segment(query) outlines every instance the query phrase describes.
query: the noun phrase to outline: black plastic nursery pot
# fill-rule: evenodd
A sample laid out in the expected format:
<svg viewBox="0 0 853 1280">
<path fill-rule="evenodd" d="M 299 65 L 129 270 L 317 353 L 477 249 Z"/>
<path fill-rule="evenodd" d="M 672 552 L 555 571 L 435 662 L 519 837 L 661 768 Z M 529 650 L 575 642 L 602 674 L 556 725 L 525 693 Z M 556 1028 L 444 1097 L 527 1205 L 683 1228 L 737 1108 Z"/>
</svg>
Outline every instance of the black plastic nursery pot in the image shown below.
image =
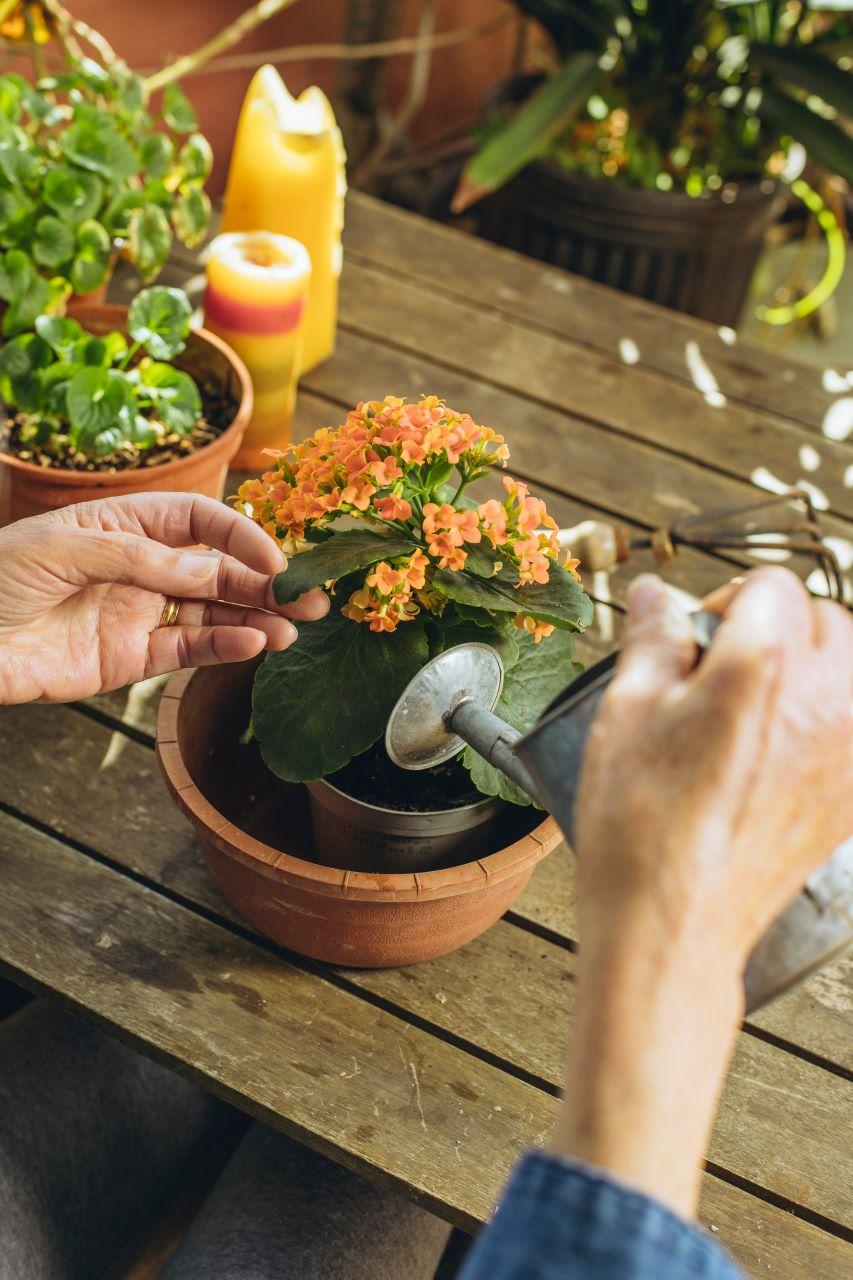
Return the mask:
<svg viewBox="0 0 853 1280">
<path fill-rule="evenodd" d="M 785 204 L 785 189 L 769 179 L 728 186 L 721 192 L 692 197 L 680 192 L 648 191 L 574 173 L 555 163 L 542 161 L 529 165 L 514 180 L 479 204 L 478 231 L 487 239 L 601 283 L 721 325 L 736 325 L 767 231 L 779 219 Z"/>
</svg>

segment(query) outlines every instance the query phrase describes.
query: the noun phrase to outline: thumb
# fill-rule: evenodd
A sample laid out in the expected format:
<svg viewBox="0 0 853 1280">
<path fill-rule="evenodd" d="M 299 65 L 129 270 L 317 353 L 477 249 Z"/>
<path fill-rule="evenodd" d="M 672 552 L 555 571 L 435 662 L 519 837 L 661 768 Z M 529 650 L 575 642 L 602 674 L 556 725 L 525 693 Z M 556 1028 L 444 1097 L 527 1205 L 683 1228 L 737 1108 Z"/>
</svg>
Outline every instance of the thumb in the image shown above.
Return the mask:
<svg viewBox="0 0 853 1280">
<path fill-rule="evenodd" d="M 632 583 L 628 596 L 628 613 L 623 645 L 613 682 L 621 693 L 639 697 L 656 697 L 685 677 L 692 670 L 697 658 L 697 649 L 687 611 L 657 575 L 643 574 Z"/>
</svg>

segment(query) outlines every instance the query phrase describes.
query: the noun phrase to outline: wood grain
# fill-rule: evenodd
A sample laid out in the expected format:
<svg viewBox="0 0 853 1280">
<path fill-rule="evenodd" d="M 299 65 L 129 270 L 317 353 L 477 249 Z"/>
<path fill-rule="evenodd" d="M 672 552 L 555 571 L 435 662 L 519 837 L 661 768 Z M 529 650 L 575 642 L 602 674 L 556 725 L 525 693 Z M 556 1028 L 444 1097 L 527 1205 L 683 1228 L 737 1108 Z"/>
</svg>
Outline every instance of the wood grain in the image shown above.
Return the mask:
<svg viewBox="0 0 853 1280">
<path fill-rule="evenodd" d="M 295 967 L 51 838 L 0 814 L 0 860 L 5 891 L 0 900 L 0 968 L 40 992 L 50 992 L 62 1003 L 257 1117 L 469 1230 L 487 1218 L 508 1170 L 523 1146 L 546 1141 L 557 1102 L 545 1093 Z M 829 1234 L 712 1177 L 703 1178 L 702 1215 L 755 1277 L 775 1272 L 838 1280 L 848 1246 Z"/>
</svg>

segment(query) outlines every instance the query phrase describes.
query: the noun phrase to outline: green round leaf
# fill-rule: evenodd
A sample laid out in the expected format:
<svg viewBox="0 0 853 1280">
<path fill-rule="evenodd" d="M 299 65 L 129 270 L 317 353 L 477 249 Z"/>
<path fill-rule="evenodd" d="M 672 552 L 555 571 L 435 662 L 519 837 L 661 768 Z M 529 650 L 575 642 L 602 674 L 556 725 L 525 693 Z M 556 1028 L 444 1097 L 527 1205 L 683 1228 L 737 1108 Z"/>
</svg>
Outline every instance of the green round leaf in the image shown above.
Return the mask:
<svg viewBox="0 0 853 1280">
<path fill-rule="evenodd" d="M 156 425 L 142 415 L 137 413 L 126 438 L 141 448 L 148 448 L 156 444 L 161 437 L 161 432 Z"/>
<path fill-rule="evenodd" d="M 33 205 L 20 191 L 5 190 L 0 192 L 0 238 L 5 244 L 13 243 L 28 232 L 33 210 Z"/>
<path fill-rule="evenodd" d="M 145 203 L 145 197 L 142 191 L 134 190 L 120 193 L 111 200 L 102 216 L 102 222 L 113 235 L 124 238 L 129 234 L 130 216 L 134 211 L 142 209 Z"/>
<path fill-rule="evenodd" d="M 88 219 L 79 225 L 76 235 L 77 248 L 93 253 L 108 254 L 112 247 L 112 241 L 108 232 L 101 223 L 94 219 Z"/>
<path fill-rule="evenodd" d="M 94 216 L 102 203 L 104 188 L 102 181 L 95 173 L 66 166 L 58 166 L 49 170 L 45 177 L 42 193 L 44 200 L 63 220 L 71 225 L 77 225 Z"/>
<path fill-rule="evenodd" d="M 8 302 L 13 302 L 28 289 L 35 273 L 31 260 L 24 251 L 16 249 L 11 249 L 7 253 L 0 255 L 0 298 Z"/>
<path fill-rule="evenodd" d="M 36 154 L 11 140 L 0 147 L 0 170 L 11 186 L 33 191 L 37 188 L 41 172 L 41 164 Z"/>
<path fill-rule="evenodd" d="M 74 346 L 71 352 L 71 359 L 79 365 L 106 367 L 111 363 L 106 342 L 101 338 L 88 335 L 84 335 Z"/>
<path fill-rule="evenodd" d="M 40 265 L 52 268 L 59 268 L 71 258 L 74 252 L 74 236 L 72 231 L 67 225 L 54 215 L 44 215 L 36 221 L 31 249 L 34 258 Z"/>
<path fill-rule="evenodd" d="M 208 228 L 211 210 L 211 203 L 205 192 L 195 185 L 188 184 L 182 187 L 174 205 L 173 220 L 177 235 L 187 247 L 194 247 L 203 240 Z"/>
<path fill-rule="evenodd" d="M 21 117 L 23 109 L 20 78 L 13 75 L 2 75 L 0 79 L 0 115 L 16 123 Z"/>
<path fill-rule="evenodd" d="M 198 121 L 194 110 L 191 104 L 180 88 L 173 84 L 166 87 L 163 97 L 162 113 L 167 124 L 178 133 L 190 133 L 198 128 Z"/>
<path fill-rule="evenodd" d="M 213 154 L 211 146 L 205 137 L 199 133 L 194 133 L 184 144 L 179 152 L 178 163 L 184 180 L 195 180 L 204 181 L 210 174 L 213 164 Z"/>
<path fill-rule="evenodd" d="M 32 328 L 36 318 L 43 313 L 52 300 L 53 291 L 50 283 L 37 274 L 32 280 L 26 292 L 10 303 L 3 319 L 3 335 L 17 334 Z"/>
<path fill-rule="evenodd" d="M 189 332 L 192 309 L 192 305 L 184 292 L 175 288 L 160 286 L 141 291 L 130 305 L 128 317 L 128 331 L 134 340 L 144 345 L 149 354 L 158 360 L 169 360 L 182 350 Z"/>
<path fill-rule="evenodd" d="M 15 338 L 5 343 L 0 350 L 0 373 L 13 378 L 19 378 L 37 369 L 47 366 L 52 361 L 52 352 L 50 347 L 40 335 L 29 333 Z"/>
<path fill-rule="evenodd" d="M 88 367 L 75 375 L 68 385 L 67 401 L 72 443 L 79 443 L 84 447 L 104 432 L 118 430 L 125 436 L 133 421 L 135 413 L 133 392 L 125 376 L 116 370 Z"/>
<path fill-rule="evenodd" d="M 162 209 L 156 206 L 134 212 L 131 216 L 128 231 L 128 240 L 131 259 L 136 265 L 144 282 L 148 282 L 154 279 L 167 260 L 171 247 L 172 234 L 168 221 Z"/>
<path fill-rule="evenodd" d="M 180 434 L 186 434 L 192 431 L 202 415 L 202 401 L 198 387 L 190 375 L 168 364 L 156 362 L 144 362 L 139 371 L 141 384 L 152 400 L 157 416 L 171 430 Z"/>
<path fill-rule="evenodd" d="M 66 158 L 86 169 L 96 173 L 112 182 L 123 182 L 138 171 L 139 159 L 131 146 L 114 128 L 83 121 L 72 125 L 60 136 L 60 147 Z"/>
<path fill-rule="evenodd" d="M 71 355 L 75 346 L 85 335 L 80 325 L 73 318 L 43 315 L 38 317 L 35 322 L 36 333 L 48 344 L 57 355 L 64 359 L 68 359 Z"/>
<path fill-rule="evenodd" d="M 78 253 L 72 263 L 70 271 L 70 281 L 75 293 L 83 295 L 91 293 L 98 289 L 104 283 L 109 273 L 109 255 L 95 250 L 85 249 Z"/>
<path fill-rule="evenodd" d="M 140 157 L 143 170 L 148 178 L 162 178 L 168 171 L 173 161 L 175 149 L 172 139 L 167 134 L 155 132 L 145 137 L 140 146 Z"/>
</svg>

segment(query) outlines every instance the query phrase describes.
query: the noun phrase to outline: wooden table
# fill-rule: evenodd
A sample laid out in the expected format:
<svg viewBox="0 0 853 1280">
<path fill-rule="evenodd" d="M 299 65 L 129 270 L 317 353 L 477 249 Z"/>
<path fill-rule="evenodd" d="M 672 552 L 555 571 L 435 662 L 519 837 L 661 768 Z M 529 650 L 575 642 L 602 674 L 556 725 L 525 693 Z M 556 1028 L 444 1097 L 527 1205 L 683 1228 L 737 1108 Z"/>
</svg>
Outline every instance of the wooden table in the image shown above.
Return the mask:
<svg viewBox="0 0 853 1280">
<path fill-rule="evenodd" d="M 166 795 L 151 750 L 158 681 L 81 706 L 8 708 L 0 712 L 0 969 L 17 982 L 56 1000 L 242 1108 L 471 1231 L 487 1218 L 510 1165 L 525 1145 L 544 1142 L 553 1120 L 574 996 L 576 930 L 570 854 L 564 847 L 545 861 L 507 918 L 458 954 L 417 967 L 385 972 L 333 971 L 284 953 L 238 919 L 213 887 L 188 826 Z M 754 495 L 753 483 L 811 481 L 825 500 L 827 530 L 850 563 L 853 447 L 842 438 L 853 404 L 842 378 L 737 343 L 732 334 L 617 294 L 354 194 L 349 200 L 339 343 L 336 357 L 307 377 L 299 402 L 299 429 L 339 422 L 344 408 L 365 397 L 434 392 L 508 434 L 516 472 L 535 483 L 562 525 L 604 511 L 641 530 L 667 523 L 677 514 Z M 753 1275 L 799 1280 L 839 1280 L 853 1273 L 853 1088 L 853 960 L 837 963 L 750 1020 L 739 1037 L 709 1153 L 700 1214 Z M 587 662 L 613 646 L 621 629 L 626 583 L 648 558 L 592 584 L 599 603 L 597 628 L 577 646 Z M 667 578 L 693 597 L 728 578 L 738 560 L 691 552 L 669 566 Z M 166 278 L 198 287 L 198 265 L 176 259 Z"/>
</svg>

